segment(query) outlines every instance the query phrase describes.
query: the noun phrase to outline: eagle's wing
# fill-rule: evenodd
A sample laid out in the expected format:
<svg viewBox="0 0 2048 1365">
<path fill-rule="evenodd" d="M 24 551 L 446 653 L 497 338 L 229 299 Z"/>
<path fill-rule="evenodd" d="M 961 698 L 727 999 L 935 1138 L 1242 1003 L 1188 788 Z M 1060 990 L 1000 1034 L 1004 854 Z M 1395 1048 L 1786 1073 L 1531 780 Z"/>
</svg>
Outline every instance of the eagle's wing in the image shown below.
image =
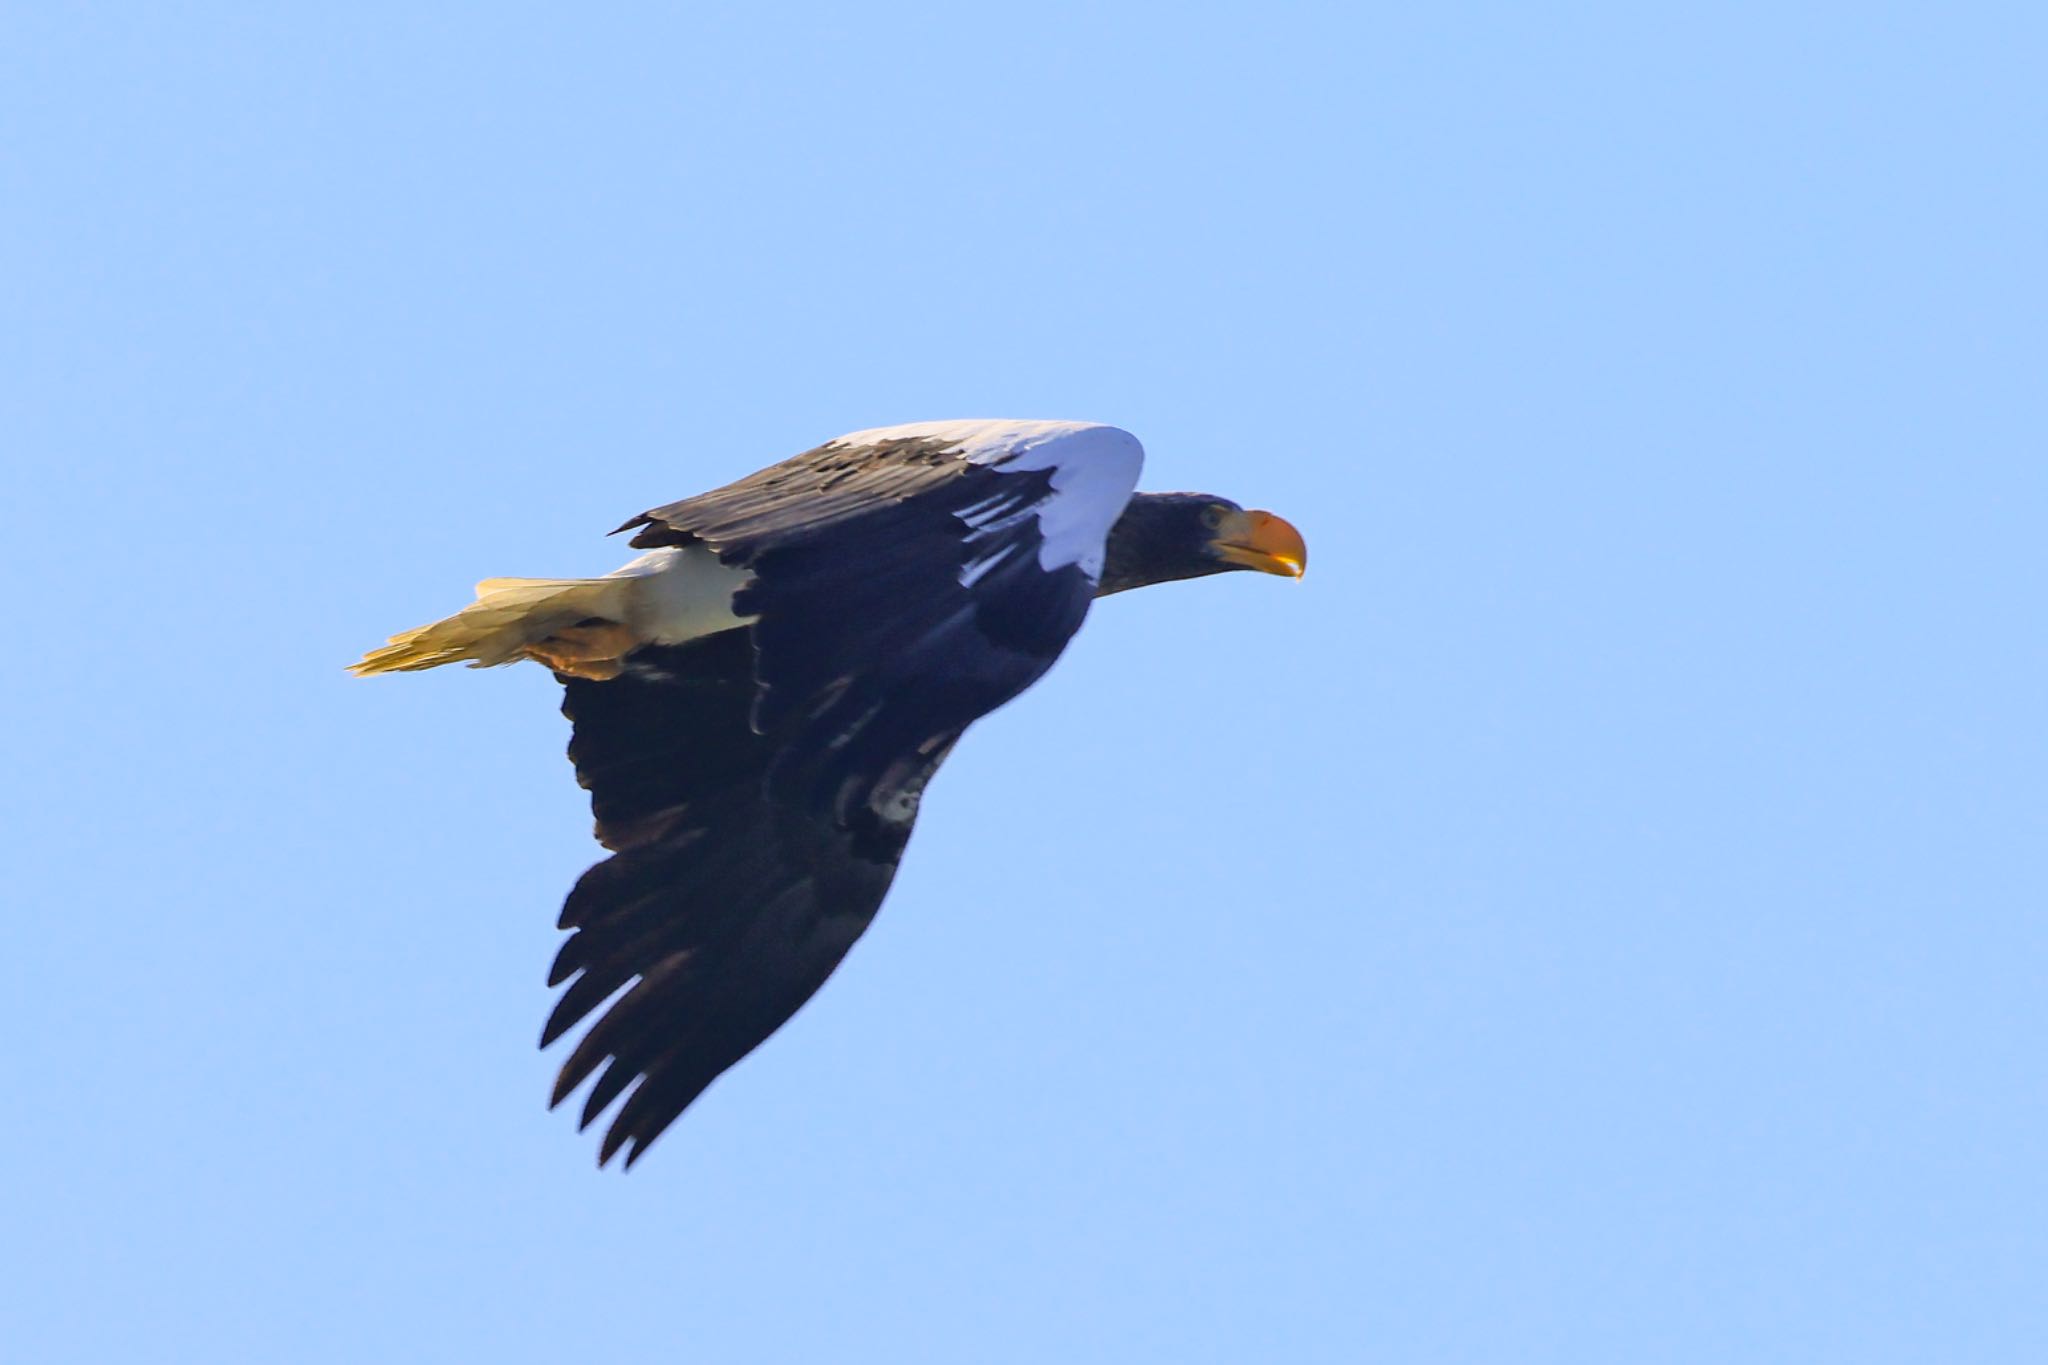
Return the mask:
<svg viewBox="0 0 2048 1365">
<path fill-rule="evenodd" d="M 1100 571 L 1105 537 L 1134 489 L 1142 457 L 1136 439 L 1114 428 L 1071 423 L 927 423 L 846 436 L 732 485 L 635 518 L 635 546 L 703 546 L 751 578 L 732 603 L 748 625 L 684 644 L 640 647 L 612 680 L 564 678 L 578 778 L 591 792 L 601 840 L 616 853 L 582 877 L 562 910 L 563 943 L 550 982 L 569 982 L 543 1034 L 544 1047 L 616 995 L 561 1068 L 555 1102 L 604 1067 L 584 1106 L 586 1125 L 635 1083 L 602 1142 L 601 1161 L 630 1143 L 629 1166 L 712 1080 L 774 1031 L 819 988 L 875 914 L 907 840 L 924 785 L 964 728 L 1041 677 L 1084 618 Z"/>
</svg>

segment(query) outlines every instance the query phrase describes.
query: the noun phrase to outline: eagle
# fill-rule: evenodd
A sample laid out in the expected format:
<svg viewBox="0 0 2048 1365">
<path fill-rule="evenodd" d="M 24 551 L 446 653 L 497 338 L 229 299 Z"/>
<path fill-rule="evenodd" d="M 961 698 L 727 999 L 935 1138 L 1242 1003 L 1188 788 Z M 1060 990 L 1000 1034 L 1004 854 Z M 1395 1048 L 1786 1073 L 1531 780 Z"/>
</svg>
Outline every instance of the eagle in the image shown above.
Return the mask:
<svg viewBox="0 0 2048 1365">
<path fill-rule="evenodd" d="M 483 580 L 473 603 L 448 618 L 398 635 L 351 666 L 357 675 L 537 661 L 558 676 L 572 733 L 568 751 L 608 855 L 578 878 L 558 917 L 563 939 L 547 981 L 562 990 L 541 1033 L 543 1049 L 593 1017 L 560 1067 L 550 1108 L 588 1081 L 580 1128 L 616 1105 L 598 1152 L 601 1167 L 623 1149 L 628 1169 L 715 1079 L 781 1027 L 823 984 L 876 915 L 903 853 L 927 783 L 968 727 L 1039 680 L 1066 647 L 1097 598 L 1151 584 L 1244 569 L 1299 578 L 1307 561 L 1302 535 L 1281 517 L 1203 493 L 1135 493 L 1144 454 L 1136 437 L 1114 426 L 1080 421 L 959 420 L 882 427 L 841 436 L 729 485 L 639 514 L 619 528 L 643 554 L 603 578 Z"/>
</svg>

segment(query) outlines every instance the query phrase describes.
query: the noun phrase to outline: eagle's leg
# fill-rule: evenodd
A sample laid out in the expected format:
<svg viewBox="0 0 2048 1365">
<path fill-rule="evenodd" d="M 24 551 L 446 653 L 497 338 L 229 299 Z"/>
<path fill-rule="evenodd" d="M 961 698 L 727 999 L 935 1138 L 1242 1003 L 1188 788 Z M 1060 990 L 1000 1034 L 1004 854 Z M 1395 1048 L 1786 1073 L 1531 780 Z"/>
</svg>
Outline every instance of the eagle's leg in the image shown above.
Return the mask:
<svg viewBox="0 0 2048 1365">
<path fill-rule="evenodd" d="M 616 678 L 622 669 L 624 656 L 643 642 L 629 627 L 615 622 L 594 620 L 556 631 L 545 639 L 525 647 L 524 654 L 563 675 L 600 681 Z"/>
</svg>

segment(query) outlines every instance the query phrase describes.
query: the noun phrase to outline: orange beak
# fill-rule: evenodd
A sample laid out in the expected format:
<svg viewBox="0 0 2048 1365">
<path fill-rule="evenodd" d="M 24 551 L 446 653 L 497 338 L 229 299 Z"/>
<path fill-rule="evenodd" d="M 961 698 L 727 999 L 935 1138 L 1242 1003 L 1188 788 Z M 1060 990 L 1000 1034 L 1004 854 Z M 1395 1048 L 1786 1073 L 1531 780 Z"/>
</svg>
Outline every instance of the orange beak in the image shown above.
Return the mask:
<svg viewBox="0 0 2048 1365">
<path fill-rule="evenodd" d="M 1217 557 L 1230 564 L 1278 575 L 1299 578 L 1305 571 L 1307 554 L 1304 540 L 1297 529 L 1281 517 L 1261 509 L 1232 514 L 1218 529 L 1213 544 Z"/>
</svg>

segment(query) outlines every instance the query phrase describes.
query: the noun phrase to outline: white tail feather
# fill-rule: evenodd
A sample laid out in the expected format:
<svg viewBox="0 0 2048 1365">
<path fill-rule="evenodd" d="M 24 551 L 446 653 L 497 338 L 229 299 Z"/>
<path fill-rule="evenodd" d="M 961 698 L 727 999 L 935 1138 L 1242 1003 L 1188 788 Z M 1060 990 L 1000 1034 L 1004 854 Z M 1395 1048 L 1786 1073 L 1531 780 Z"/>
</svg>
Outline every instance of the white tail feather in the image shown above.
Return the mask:
<svg viewBox="0 0 2048 1365">
<path fill-rule="evenodd" d="M 619 622 L 628 619 L 630 578 L 610 577 L 594 579 L 492 578 L 476 584 L 477 601 L 448 618 L 393 636 L 386 647 L 370 652 L 350 668 L 358 677 L 396 671 L 416 671 L 462 661 L 473 667 L 490 667 L 525 658 L 527 649 L 580 622 L 597 619 Z"/>
</svg>

